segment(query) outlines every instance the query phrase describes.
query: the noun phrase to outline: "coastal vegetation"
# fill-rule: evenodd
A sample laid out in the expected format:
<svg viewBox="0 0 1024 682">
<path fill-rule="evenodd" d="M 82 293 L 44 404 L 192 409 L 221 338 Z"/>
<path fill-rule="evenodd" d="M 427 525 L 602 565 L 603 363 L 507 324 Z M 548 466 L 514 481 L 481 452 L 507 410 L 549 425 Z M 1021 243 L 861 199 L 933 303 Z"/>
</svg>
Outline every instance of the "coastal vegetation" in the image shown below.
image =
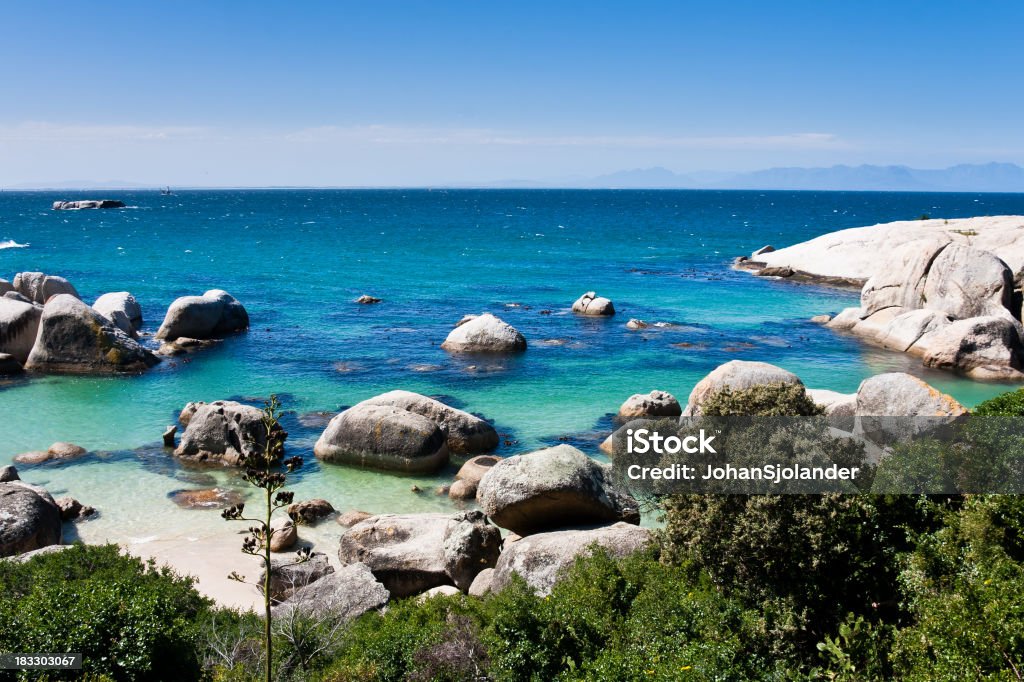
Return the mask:
<svg viewBox="0 0 1024 682">
<path fill-rule="evenodd" d="M 314 610 L 273 620 L 273 680 L 668 680 L 691 679 L 810 680 L 905 680 L 1016 679 L 1024 667 L 1024 497 L 1004 495 L 862 495 L 669 496 L 657 502 L 665 523 L 653 546 L 622 557 L 597 547 L 578 555 L 547 591 L 514 574 L 503 588 L 480 596 L 460 594 L 393 599 L 384 610 L 372 610 L 346 624 Z M 249 680 L 267 677 L 262 616 L 214 607 L 194 591 L 191 580 L 118 553 L 116 547 L 73 547 L 21 561 L 0 561 L 0 621 L 10 625 L 0 632 L 0 648 L 7 650 L 82 650 L 87 672 L 105 679 Z M 817 413 L 801 386 L 778 383 L 711 394 L 701 405 L 706 414 Z M 1019 415 L 1019 398 L 1003 396 L 978 407 L 988 415 Z"/>
</svg>

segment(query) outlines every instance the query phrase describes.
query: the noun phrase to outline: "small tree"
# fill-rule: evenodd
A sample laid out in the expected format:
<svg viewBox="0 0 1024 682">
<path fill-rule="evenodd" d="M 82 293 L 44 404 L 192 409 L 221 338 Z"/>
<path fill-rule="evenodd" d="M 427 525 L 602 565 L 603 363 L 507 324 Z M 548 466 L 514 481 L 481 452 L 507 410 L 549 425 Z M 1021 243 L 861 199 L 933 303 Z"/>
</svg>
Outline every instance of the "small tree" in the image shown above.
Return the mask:
<svg viewBox="0 0 1024 682">
<path fill-rule="evenodd" d="M 239 582 L 256 585 L 262 589 L 264 602 L 264 643 L 266 655 L 265 679 L 269 682 L 272 678 L 273 645 L 272 638 L 271 585 L 273 574 L 280 569 L 310 560 L 310 549 L 304 548 L 297 553 L 295 561 L 274 567 L 271 560 L 271 541 L 276 531 L 272 527 L 272 518 L 276 512 L 292 504 L 295 493 L 283 491 L 288 474 L 301 466 L 301 457 L 293 457 L 283 460 L 284 436 L 278 421 L 280 414 L 280 402 L 275 394 L 265 403 L 262 416 L 263 442 L 258 444 L 255 456 L 243 454 L 241 462 L 245 467 L 244 480 L 263 491 L 265 496 L 261 518 L 244 517 L 244 502 L 223 510 L 222 515 L 226 520 L 239 520 L 253 523 L 242 545 L 242 553 L 261 558 L 264 571 L 262 583 L 248 581 L 235 571 L 228 578 Z"/>
</svg>

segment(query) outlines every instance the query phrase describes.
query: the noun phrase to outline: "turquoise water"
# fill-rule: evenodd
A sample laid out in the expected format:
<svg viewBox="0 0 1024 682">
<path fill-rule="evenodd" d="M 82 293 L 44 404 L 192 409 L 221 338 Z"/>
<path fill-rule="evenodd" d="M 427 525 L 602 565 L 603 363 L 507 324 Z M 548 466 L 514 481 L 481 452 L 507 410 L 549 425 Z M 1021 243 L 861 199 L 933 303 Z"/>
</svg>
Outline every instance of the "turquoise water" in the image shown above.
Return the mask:
<svg viewBox="0 0 1024 682">
<path fill-rule="evenodd" d="M 73 441 L 101 453 L 62 467 L 25 468 L 23 476 L 102 508 L 102 519 L 80 527 L 87 537 L 140 538 L 176 526 L 221 522 L 216 513 L 178 512 L 165 495 L 193 480 L 154 445 L 186 401 L 231 398 L 259 399 L 276 391 L 291 411 L 289 448 L 310 460 L 296 489 L 301 496 L 324 495 L 337 506 L 386 511 L 450 508 L 446 498 L 408 492 L 413 481 L 427 488 L 450 479 L 452 472 L 418 480 L 318 464 L 310 453 L 320 428 L 304 427 L 297 414 L 334 410 L 396 387 L 444 397 L 454 405 L 491 418 L 510 443 L 501 452 L 510 453 L 572 437 L 591 453 L 608 430 L 608 417 L 629 394 L 663 388 L 684 399 L 695 382 L 720 363 L 735 358 L 773 362 L 797 373 L 808 386 L 850 392 L 868 375 L 896 369 L 911 371 L 970 405 L 1006 389 L 925 371 L 914 360 L 871 348 L 807 322 L 813 314 L 837 311 L 856 302 L 856 292 L 762 280 L 728 269 L 730 259 L 769 243 L 782 247 L 832 230 L 900 219 L 1024 213 L 1024 195 L 693 191 L 382 191 L 278 190 L 274 191 L 182 191 L 168 198 L 155 192 L 103 192 L 132 206 L 122 210 L 53 212 L 52 200 L 97 197 L 92 193 L 0 193 L 0 239 L 31 245 L 0 250 L 0 278 L 26 269 L 68 276 L 88 302 L 107 291 L 130 290 L 143 304 L 146 330 L 154 332 L 171 300 L 221 287 L 243 302 L 251 314 L 252 330 L 186 360 L 169 360 L 144 376 L 109 378 L 45 377 L 19 381 L 0 389 L 0 462 L 58 440 Z M 505 360 L 452 358 L 438 347 L 462 314 L 492 311 L 521 330 L 532 344 L 523 356 Z M 610 320 L 579 319 L 568 312 L 573 300 L 590 288 L 613 299 L 620 314 Z M 627 331 L 623 325 L 630 318 L 677 323 L 676 328 Z M 361 306 L 350 302 L 363 292 L 385 299 L 381 305 Z M 217 480 L 232 485 L 233 479 L 218 470 Z"/>
</svg>

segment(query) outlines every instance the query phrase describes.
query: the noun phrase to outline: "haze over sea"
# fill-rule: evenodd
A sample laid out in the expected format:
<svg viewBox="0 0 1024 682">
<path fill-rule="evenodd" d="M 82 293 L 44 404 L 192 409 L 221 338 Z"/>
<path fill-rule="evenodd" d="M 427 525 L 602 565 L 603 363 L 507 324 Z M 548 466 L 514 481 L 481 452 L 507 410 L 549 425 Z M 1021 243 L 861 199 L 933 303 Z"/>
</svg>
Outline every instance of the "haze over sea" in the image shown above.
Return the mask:
<svg viewBox="0 0 1024 682">
<path fill-rule="evenodd" d="M 159 445 L 160 434 L 189 400 L 261 399 L 278 392 L 287 410 L 288 450 L 308 460 L 295 489 L 299 498 L 323 496 L 340 509 L 361 508 L 374 512 L 449 509 L 453 504 L 430 489 L 451 479 L 455 466 L 436 477 L 408 478 L 317 463 L 311 449 L 323 426 L 297 416 L 316 411 L 333 412 L 384 391 L 401 388 L 435 396 L 494 421 L 507 441 L 499 455 L 540 447 L 569 437 L 594 457 L 620 403 L 631 394 L 661 388 L 684 400 L 695 383 L 716 366 L 733 358 L 768 361 L 797 373 L 808 386 L 852 393 L 863 378 L 883 371 L 908 370 L 970 405 L 1007 389 L 923 370 L 916 360 L 863 345 L 808 322 L 810 316 L 854 305 L 858 292 L 760 279 L 729 269 L 730 260 L 766 244 L 784 246 L 838 229 L 929 215 L 944 218 L 1024 213 L 1024 195 L 830 192 L 498 190 L 195 190 L 164 196 L 152 191 L 87 193 L 0 192 L 0 241 L 30 246 L 0 249 L 0 277 L 31 269 L 66 276 L 89 303 L 104 292 L 130 290 L 142 304 L 147 332 L 155 331 L 173 298 L 225 288 L 248 308 L 253 328 L 213 349 L 166 361 L 143 376 L 104 378 L 47 376 L 13 381 L 0 389 L 0 463 L 63 439 L 101 453 L 60 467 L 23 468 L 23 478 L 100 508 L 101 518 L 78 526 L 83 538 L 139 542 L 188 529 L 195 537 L 222 527 L 218 513 L 179 511 L 166 496 L 169 491 L 204 484 L 240 485 L 226 471 L 183 471 Z M 523 356 L 508 359 L 451 357 L 438 346 L 463 314 L 491 311 L 524 332 L 531 346 Z M 581 319 L 568 312 L 573 301 L 588 289 L 614 300 L 618 313 L 613 319 Z M 110 198 L 126 201 L 127 210 L 50 211 L 53 199 Z M 624 328 L 629 318 L 679 325 L 635 331 Z M 367 306 L 351 302 L 362 293 L 381 297 L 382 304 Z M 413 482 L 428 492 L 410 493 Z"/>
</svg>

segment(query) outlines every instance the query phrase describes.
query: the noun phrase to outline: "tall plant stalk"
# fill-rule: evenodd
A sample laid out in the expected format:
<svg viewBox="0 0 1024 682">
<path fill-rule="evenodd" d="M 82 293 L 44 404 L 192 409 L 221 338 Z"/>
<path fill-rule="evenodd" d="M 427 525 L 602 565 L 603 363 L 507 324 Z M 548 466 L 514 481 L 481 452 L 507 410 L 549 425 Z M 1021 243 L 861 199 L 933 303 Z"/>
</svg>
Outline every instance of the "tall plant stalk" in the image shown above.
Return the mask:
<svg viewBox="0 0 1024 682">
<path fill-rule="evenodd" d="M 246 467 L 242 478 L 264 492 L 263 518 L 244 517 L 244 502 L 223 510 L 222 515 L 226 520 L 238 520 L 253 523 L 242 543 L 242 553 L 259 557 L 264 569 L 262 585 L 264 612 L 264 645 L 266 657 L 265 680 L 269 682 L 273 679 L 273 654 L 271 585 L 274 572 L 284 568 L 305 562 L 310 559 L 310 550 L 305 548 L 297 552 L 295 561 L 274 567 L 271 560 L 271 542 L 276 532 L 272 527 L 272 520 L 275 513 L 293 503 L 294 493 L 282 490 L 287 480 L 287 474 L 301 467 L 302 461 L 300 457 L 292 457 L 282 461 L 285 435 L 279 426 L 280 402 L 275 394 L 264 404 L 261 422 L 263 429 L 261 442 L 257 442 L 257 454 L 248 456 L 243 453 L 241 463 Z M 230 579 L 259 587 L 259 583 L 247 581 L 242 575 L 232 571 Z"/>
</svg>

